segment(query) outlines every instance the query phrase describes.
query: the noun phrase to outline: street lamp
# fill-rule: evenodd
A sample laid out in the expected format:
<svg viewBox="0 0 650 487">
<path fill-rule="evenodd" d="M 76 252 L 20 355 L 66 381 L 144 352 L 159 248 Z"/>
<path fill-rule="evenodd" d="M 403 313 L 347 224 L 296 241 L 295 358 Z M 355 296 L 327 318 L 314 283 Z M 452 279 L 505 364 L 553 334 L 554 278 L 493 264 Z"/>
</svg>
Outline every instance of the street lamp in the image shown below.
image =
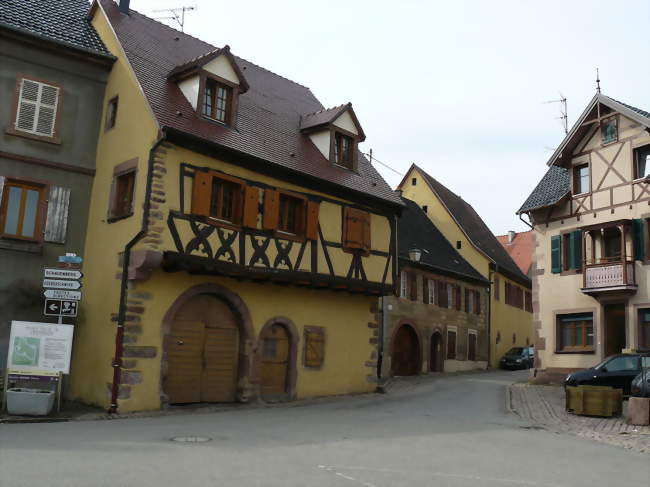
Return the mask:
<svg viewBox="0 0 650 487">
<path fill-rule="evenodd" d="M 409 250 L 409 257 L 412 261 L 417 262 L 419 262 L 421 257 L 421 250 L 417 248 L 414 247 Z"/>
</svg>

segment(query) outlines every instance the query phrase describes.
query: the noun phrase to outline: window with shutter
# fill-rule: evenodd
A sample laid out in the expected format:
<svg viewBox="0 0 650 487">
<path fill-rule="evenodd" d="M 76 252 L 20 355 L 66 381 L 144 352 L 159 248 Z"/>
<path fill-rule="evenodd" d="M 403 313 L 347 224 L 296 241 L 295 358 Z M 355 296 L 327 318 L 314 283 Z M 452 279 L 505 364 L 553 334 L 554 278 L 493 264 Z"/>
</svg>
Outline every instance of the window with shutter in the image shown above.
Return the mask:
<svg viewBox="0 0 650 487">
<path fill-rule="evenodd" d="M 569 245 L 568 256 L 569 254 L 569 269 L 582 269 L 582 231 L 578 230 L 572 232 L 568 235 Z"/>
<path fill-rule="evenodd" d="M 456 359 L 456 330 L 452 330 L 448 329 L 447 332 L 447 359 Z"/>
<path fill-rule="evenodd" d="M 195 171 L 192 193 L 192 214 L 206 217 L 208 223 L 229 227 L 237 227 L 242 224 L 244 209 L 244 192 L 246 186 L 242 180 L 225 174 L 208 171 Z M 253 190 L 249 195 L 249 204 L 253 204 L 255 197 Z M 252 220 L 250 213 L 248 217 Z M 248 211 L 253 212 L 254 208 Z"/>
<path fill-rule="evenodd" d="M 447 283 L 438 280 L 438 306 L 442 308 L 448 308 L 448 287 Z"/>
<path fill-rule="evenodd" d="M 552 273 L 560 273 L 562 269 L 561 248 L 561 235 L 555 235 L 551 237 L 551 265 Z"/>
<path fill-rule="evenodd" d="M 401 271 L 400 274 L 400 297 L 403 298 L 407 298 L 409 295 L 409 288 L 408 290 L 409 282 L 408 275 L 406 271 Z"/>
<path fill-rule="evenodd" d="M 455 285 L 455 309 L 459 311 L 462 309 L 461 306 L 461 296 L 462 296 L 461 292 L 461 288 L 459 285 Z"/>
<path fill-rule="evenodd" d="M 480 315 L 481 311 L 481 292 L 479 291 L 475 291 L 474 293 L 475 299 L 475 303 L 474 310 L 475 314 Z"/>
<path fill-rule="evenodd" d="M 56 120 L 60 102 L 60 87 L 26 78 L 20 79 L 20 86 L 17 103 L 17 109 L 15 117 L 14 128 L 16 131 L 41 137 L 54 138 L 56 131 Z"/>
<path fill-rule="evenodd" d="M 3 237 L 34 241 L 42 241 L 42 225 L 44 218 L 45 186 L 18 180 L 4 179 L 3 187 L 0 200 L 0 230 Z"/>
<path fill-rule="evenodd" d="M 305 335 L 304 346 L 304 366 L 308 368 L 321 368 L 324 363 L 325 341 L 325 328 L 313 326 L 305 326 L 304 335 Z"/>
<path fill-rule="evenodd" d="M 417 274 L 413 273 L 409 273 L 410 285 L 409 284 L 410 292 L 410 298 L 413 302 L 418 300 L 418 298 Z"/>
<path fill-rule="evenodd" d="M 473 304 L 472 293 L 469 289 L 465 289 L 465 312 L 470 313 L 474 312 L 473 311 Z"/>
<path fill-rule="evenodd" d="M 353 252 L 360 252 L 368 256 L 371 247 L 370 234 L 370 213 L 355 208 L 345 207 L 343 211 L 342 243 L 344 251 Z"/>
<path fill-rule="evenodd" d="M 423 288 L 423 302 L 426 304 L 430 304 L 428 288 L 429 284 L 429 280 L 425 277 L 424 276 L 422 280 Z"/>
</svg>

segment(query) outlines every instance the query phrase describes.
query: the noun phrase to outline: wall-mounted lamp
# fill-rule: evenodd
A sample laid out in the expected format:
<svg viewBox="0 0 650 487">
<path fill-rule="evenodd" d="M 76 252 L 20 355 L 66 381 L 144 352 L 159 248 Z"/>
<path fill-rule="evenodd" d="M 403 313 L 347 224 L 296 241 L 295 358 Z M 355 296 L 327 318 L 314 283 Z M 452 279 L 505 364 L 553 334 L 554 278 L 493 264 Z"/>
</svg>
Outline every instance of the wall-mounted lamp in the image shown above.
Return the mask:
<svg viewBox="0 0 650 487">
<path fill-rule="evenodd" d="M 417 248 L 414 247 L 409 250 L 409 257 L 412 261 L 417 262 L 419 262 L 421 257 L 421 250 Z"/>
</svg>

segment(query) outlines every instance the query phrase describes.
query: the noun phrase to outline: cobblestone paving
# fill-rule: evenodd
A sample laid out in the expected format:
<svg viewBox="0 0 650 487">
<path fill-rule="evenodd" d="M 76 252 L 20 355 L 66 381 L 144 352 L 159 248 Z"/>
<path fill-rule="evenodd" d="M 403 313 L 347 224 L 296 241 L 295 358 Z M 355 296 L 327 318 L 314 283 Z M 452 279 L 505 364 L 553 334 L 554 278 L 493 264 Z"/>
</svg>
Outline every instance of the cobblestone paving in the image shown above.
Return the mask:
<svg viewBox="0 0 650 487">
<path fill-rule="evenodd" d="M 579 416 L 565 411 L 565 400 L 564 391 L 561 386 L 556 386 L 521 384 L 513 384 L 510 388 L 510 407 L 519 415 L 530 422 L 535 427 L 539 427 L 558 433 L 566 432 L 643 453 L 650 454 L 650 427 L 629 425 L 625 423 L 625 416 L 610 418 Z M 625 413 L 627 406 L 627 400 L 623 405 Z"/>
</svg>

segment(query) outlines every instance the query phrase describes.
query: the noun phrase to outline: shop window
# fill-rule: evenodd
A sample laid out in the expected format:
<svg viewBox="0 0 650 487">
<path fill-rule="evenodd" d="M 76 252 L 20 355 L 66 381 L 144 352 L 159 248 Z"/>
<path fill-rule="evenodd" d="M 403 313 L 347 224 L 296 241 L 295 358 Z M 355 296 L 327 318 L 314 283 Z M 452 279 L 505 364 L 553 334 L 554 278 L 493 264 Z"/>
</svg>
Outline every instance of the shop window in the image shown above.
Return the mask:
<svg viewBox="0 0 650 487">
<path fill-rule="evenodd" d="M 308 368 L 320 368 L 324 365 L 325 342 L 325 328 L 313 326 L 306 326 L 304 333 L 305 338 L 304 343 L 304 366 Z"/>
<path fill-rule="evenodd" d="M 345 207 L 343 213 L 342 243 L 344 251 L 353 252 L 360 252 L 365 255 L 369 255 L 371 247 L 371 218 L 370 213 L 355 208 Z"/>
<path fill-rule="evenodd" d="M 594 347 L 593 313 L 580 313 L 574 314 L 558 315 L 557 320 L 557 335 L 556 339 L 558 351 L 592 351 Z"/>
</svg>

